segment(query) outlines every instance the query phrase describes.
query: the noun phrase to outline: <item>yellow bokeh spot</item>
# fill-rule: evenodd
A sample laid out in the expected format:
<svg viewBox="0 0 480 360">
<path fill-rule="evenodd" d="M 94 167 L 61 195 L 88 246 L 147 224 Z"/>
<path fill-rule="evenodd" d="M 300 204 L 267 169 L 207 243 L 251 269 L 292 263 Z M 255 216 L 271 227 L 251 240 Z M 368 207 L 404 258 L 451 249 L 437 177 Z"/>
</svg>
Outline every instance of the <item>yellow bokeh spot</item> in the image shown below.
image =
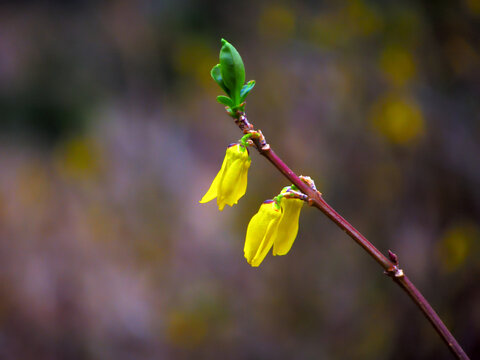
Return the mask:
<svg viewBox="0 0 480 360">
<path fill-rule="evenodd" d="M 57 152 L 57 165 L 61 174 L 68 177 L 78 179 L 88 178 L 97 174 L 100 169 L 100 159 L 101 157 L 100 150 L 95 142 L 87 138 L 82 138 L 74 138 L 68 141 L 59 148 Z"/>
<path fill-rule="evenodd" d="M 380 68 L 388 79 L 395 85 L 403 86 L 403 85 L 414 77 L 416 73 L 416 68 L 413 54 L 410 50 L 404 47 L 396 45 L 390 45 L 383 50 L 380 57 Z"/>
<path fill-rule="evenodd" d="M 295 15 L 293 11 L 280 5 L 273 5 L 265 8 L 259 19 L 259 33 L 264 36 L 270 39 L 285 39 L 291 37 L 295 29 Z"/>
<path fill-rule="evenodd" d="M 424 131 L 424 119 L 421 111 L 418 105 L 412 101 L 396 96 L 391 95 L 381 99 L 372 107 L 371 119 L 374 126 L 386 139 L 395 144 L 406 144 L 418 138 Z"/>
<path fill-rule="evenodd" d="M 473 244 L 478 241 L 480 233 L 478 228 L 474 224 L 468 223 L 466 224 L 462 224 L 456 225 L 447 230 L 442 239 L 438 245 L 438 252 L 440 260 L 440 263 L 445 271 L 452 272 L 458 270 L 461 266 L 465 264 L 469 253 L 471 252 Z"/>
</svg>

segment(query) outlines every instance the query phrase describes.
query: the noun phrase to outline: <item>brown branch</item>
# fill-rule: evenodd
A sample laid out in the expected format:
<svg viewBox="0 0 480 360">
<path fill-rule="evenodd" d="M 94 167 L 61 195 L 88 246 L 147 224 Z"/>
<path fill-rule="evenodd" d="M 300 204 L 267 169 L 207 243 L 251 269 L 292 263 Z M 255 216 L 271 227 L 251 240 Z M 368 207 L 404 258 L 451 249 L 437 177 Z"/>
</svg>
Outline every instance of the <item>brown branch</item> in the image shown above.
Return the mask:
<svg viewBox="0 0 480 360">
<path fill-rule="evenodd" d="M 301 192 L 308 196 L 310 204 L 321 211 L 340 228 L 344 231 L 376 261 L 380 264 L 388 275 L 409 295 L 412 300 L 420 309 L 455 356 L 459 359 L 468 360 L 469 358 L 428 302 L 398 266 L 398 259 L 396 255 L 390 251 L 388 259 L 354 227 L 333 209 L 323 198 L 319 192 L 309 186 L 304 182 L 286 165 L 270 147 L 266 142 L 260 131 L 258 131 L 259 136 L 252 136 L 252 140 L 260 154 L 266 158 L 293 184 L 299 188 Z M 254 132 L 254 126 L 248 122 L 244 112 L 237 112 L 235 115 L 235 122 L 244 133 Z"/>
</svg>

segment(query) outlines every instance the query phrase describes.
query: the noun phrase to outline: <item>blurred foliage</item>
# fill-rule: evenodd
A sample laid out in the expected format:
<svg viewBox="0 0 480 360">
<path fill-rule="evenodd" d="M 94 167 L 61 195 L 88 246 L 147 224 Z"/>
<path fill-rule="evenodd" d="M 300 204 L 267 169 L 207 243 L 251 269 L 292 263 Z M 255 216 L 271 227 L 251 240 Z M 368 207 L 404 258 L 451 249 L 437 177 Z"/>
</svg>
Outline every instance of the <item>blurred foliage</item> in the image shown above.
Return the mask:
<svg viewBox="0 0 480 360">
<path fill-rule="evenodd" d="M 446 322 L 472 359 L 480 357 L 480 261 L 480 104 L 478 100 L 480 72 L 480 0 L 399 2 L 370 0 L 253 2 L 116 0 L 107 2 L 71 1 L 13 1 L 0 4 L 0 359 L 185 359 L 189 358 L 268 359 L 450 359 L 449 352 L 405 294 L 388 281 L 374 262 L 322 215 L 306 208 L 301 217 L 298 237 L 288 257 L 268 257 L 259 269 L 250 269 L 241 252 L 247 224 L 261 203 L 289 184 L 262 158 L 253 153 L 247 193 L 235 207 L 219 213 L 215 206 L 197 204 L 221 163 L 225 146 L 242 136 L 214 97 L 220 93 L 209 72 L 218 61 L 218 45 L 222 36 L 235 44 L 245 63 L 247 78 L 258 82 L 246 105 L 249 119 L 264 132 L 273 149 L 296 171 L 313 177 L 326 199 L 385 253 L 389 248 L 399 255 L 400 264 Z"/>
</svg>

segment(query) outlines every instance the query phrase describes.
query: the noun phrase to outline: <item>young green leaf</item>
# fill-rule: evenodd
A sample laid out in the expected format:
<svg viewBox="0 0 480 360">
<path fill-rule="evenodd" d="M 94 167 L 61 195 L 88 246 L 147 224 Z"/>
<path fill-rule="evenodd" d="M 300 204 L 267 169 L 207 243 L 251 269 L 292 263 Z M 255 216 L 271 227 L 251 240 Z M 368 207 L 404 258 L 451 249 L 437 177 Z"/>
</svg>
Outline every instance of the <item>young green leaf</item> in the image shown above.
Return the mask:
<svg viewBox="0 0 480 360">
<path fill-rule="evenodd" d="M 243 86 L 240 92 L 240 102 L 243 102 L 248 94 L 253 88 L 255 86 L 255 82 L 256 81 L 252 80 Z"/>
<path fill-rule="evenodd" d="M 211 76 L 218 85 L 224 90 L 227 95 L 230 95 L 229 92 L 228 88 L 225 85 L 222 78 L 221 72 L 221 68 L 220 64 L 218 64 L 214 66 L 211 71 Z"/>
<path fill-rule="evenodd" d="M 229 95 L 237 106 L 240 102 L 240 92 L 245 82 L 245 68 L 241 57 L 237 50 L 229 43 L 224 39 L 222 39 L 222 47 L 220 51 L 220 65 L 223 82 L 229 90 Z"/>
<path fill-rule="evenodd" d="M 217 101 L 222 104 L 226 106 L 233 107 L 234 105 L 234 104 L 231 98 L 225 96 L 219 95 L 221 96 L 217 96 Z"/>
</svg>

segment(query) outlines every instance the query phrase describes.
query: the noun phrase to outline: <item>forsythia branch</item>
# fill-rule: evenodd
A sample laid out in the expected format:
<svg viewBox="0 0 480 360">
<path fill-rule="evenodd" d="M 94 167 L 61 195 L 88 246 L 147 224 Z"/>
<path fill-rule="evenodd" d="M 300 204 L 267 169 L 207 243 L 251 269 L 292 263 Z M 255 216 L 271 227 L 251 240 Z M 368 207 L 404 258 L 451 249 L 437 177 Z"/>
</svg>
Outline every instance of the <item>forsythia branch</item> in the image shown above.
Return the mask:
<svg viewBox="0 0 480 360">
<path fill-rule="evenodd" d="M 406 292 L 427 318 L 454 355 L 459 359 L 469 359 L 467 355 L 431 306 L 428 302 L 399 267 L 398 258 L 394 253 L 389 250 L 389 258 L 385 256 L 372 244 L 354 227 L 332 208 L 323 198 L 321 193 L 316 190 L 315 186 L 303 177 L 297 176 L 281 159 L 271 148 L 260 130 L 255 130 L 253 125 L 249 122 L 244 112 L 238 110 L 235 112 L 228 111 L 244 134 L 253 134 L 250 138 L 253 142 L 258 152 L 262 155 L 293 184 L 304 194 L 308 197 L 308 201 L 310 205 L 315 207 L 321 211 L 340 228 L 344 231 L 376 261 L 382 266 L 386 274 Z M 246 105 L 242 103 L 242 109 Z"/>
<path fill-rule="evenodd" d="M 220 63 L 213 67 L 211 76 L 228 96 L 218 96 L 216 100 L 227 106 L 226 110 L 244 134 L 239 143 L 228 148 L 222 167 L 207 193 L 200 202 L 207 202 L 217 198 L 217 203 L 220 211 L 226 205 L 232 206 L 245 194 L 247 183 L 247 173 L 251 160 L 246 146 L 254 145 L 262 156 L 268 159 L 293 185 L 286 188 L 276 197 L 263 203 L 258 212 L 251 220 L 248 226 L 244 251 L 245 257 L 251 266 L 259 266 L 272 246 L 274 255 L 285 255 L 290 249 L 298 232 L 298 217 L 304 201 L 317 208 L 346 233 L 372 257 L 384 270 L 386 274 L 406 292 L 427 318 L 455 356 L 459 359 L 468 359 L 467 355 L 427 301 L 400 268 L 397 255 L 390 251 L 386 257 L 326 202 L 309 177 L 297 176 L 270 147 L 261 131 L 254 128 L 245 115 L 245 98 L 255 85 L 255 81 L 251 80 L 245 85 L 245 69 L 240 54 L 232 45 L 223 39 L 219 59 Z"/>
</svg>

